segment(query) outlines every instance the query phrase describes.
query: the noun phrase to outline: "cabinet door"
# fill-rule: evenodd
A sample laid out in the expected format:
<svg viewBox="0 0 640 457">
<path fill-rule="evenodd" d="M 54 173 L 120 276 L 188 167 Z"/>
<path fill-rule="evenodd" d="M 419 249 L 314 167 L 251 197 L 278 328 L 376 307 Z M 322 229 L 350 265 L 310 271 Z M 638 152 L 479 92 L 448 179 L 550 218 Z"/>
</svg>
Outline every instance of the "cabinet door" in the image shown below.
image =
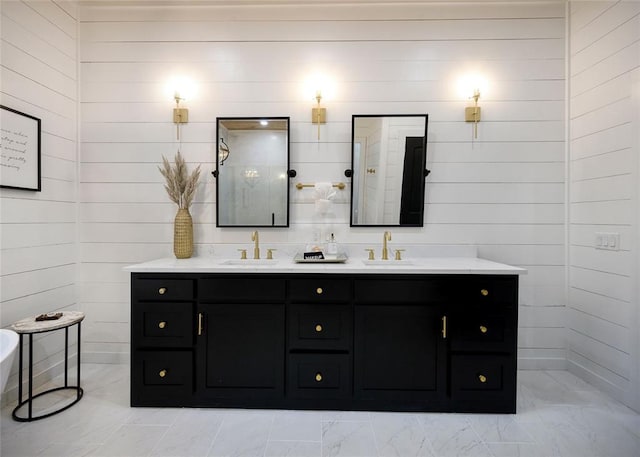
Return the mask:
<svg viewBox="0 0 640 457">
<path fill-rule="evenodd" d="M 446 348 L 442 341 L 442 315 L 437 306 L 415 305 L 356 305 L 356 310 L 354 359 L 355 363 L 354 377 L 356 397 L 361 400 L 376 399 L 392 402 L 412 401 L 411 409 L 431 409 L 428 404 L 415 402 L 441 401 L 446 393 Z"/>
<path fill-rule="evenodd" d="M 137 350 L 132 352 L 131 385 L 131 406 L 192 406 L 194 384 L 193 383 L 193 351 L 162 349 L 164 350 Z"/>
<path fill-rule="evenodd" d="M 285 355 L 284 342 L 284 304 L 208 304 L 201 306 L 204 320 L 202 334 L 199 338 L 198 350 L 201 358 L 203 371 L 200 381 L 201 391 L 205 397 L 224 399 L 271 399 L 282 398 L 284 394 L 284 359 Z"/>
</svg>

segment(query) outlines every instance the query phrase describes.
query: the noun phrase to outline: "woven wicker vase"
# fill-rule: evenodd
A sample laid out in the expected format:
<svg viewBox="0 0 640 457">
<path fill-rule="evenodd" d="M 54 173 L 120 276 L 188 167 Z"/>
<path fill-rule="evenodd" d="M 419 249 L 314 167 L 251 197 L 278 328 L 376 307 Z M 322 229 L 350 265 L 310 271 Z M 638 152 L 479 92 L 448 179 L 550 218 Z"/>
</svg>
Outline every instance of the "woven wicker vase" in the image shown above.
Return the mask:
<svg viewBox="0 0 640 457">
<path fill-rule="evenodd" d="M 178 210 L 174 223 L 174 253 L 177 259 L 182 259 L 190 258 L 193 253 L 193 225 L 191 216 L 188 209 L 182 208 Z"/>
</svg>

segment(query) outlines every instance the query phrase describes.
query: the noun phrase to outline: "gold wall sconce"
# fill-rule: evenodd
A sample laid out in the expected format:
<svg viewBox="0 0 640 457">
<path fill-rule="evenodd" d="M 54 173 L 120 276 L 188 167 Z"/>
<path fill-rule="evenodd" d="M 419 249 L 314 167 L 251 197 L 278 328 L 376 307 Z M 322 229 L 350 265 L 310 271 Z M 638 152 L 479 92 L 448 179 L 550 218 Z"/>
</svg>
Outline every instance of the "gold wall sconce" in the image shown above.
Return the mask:
<svg viewBox="0 0 640 457">
<path fill-rule="evenodd" d="M 189 122 L 189 111 L 186 107 L 181 106 L 181 102 L 192 99 L 196 91 L 196 87 L 194 83 L 190 78 L 182 76 L 176 76 L 167 81 L 165 88 L 165 94 L 172 97 L 175 102 L 175 106 L 172 111 L 173 117 L 173 123 L 176 124 L 177 138 L 180 141 L 180 126 Z"/>
<path fill-rule="evenodd" d="M 180 106 L 180 101 L 185 99 L 180 96 L 180 94 L 177 90 L 174 94 L 174 98 L 176 102 L 176 106 L 173 110 L 173 121 L 177 127 L 177 139 L 180 140 L 180 125 L 188 122 L 188 109 Z"/>
<path fill-rule="evenodd" d="M 465 108 L 465 122 L 474 122 L 474 138 L 478 139 L 477 138 L 478 127 L 476 126 L 481 119 L 481 109 L 478 105 L 478 101 L 480 97 L 480 89 L 476 88 L 471 98 L 474 100 L 474 106 L 469 106 Z"/>
<path fill-rule="evenodd" d="M 321 101 L 333 100 L 335 96 L 335 84 L 334 77 L 324 72 L 316 72 L 308 76 L 304 81 L 301 88 L 304 100 L 314 99 L 316 103 L 311 110 L 311 126 L 317 125 L 317 139 L 319 143 L 320 138 L 321 124 L 327 124 L 327 109 L 321 105 Z"/>
<path fill-rule="evenodd" d="M 320 90 L 317 90 L 316 93 L 315 98 L 317 102 L 317 106 L 312 109 L 312 124 L 317 124 L 318 126 L 317 137 L 320 141 L 320 124 L 326 124 L 326 108 L 322 107 L 321 106 L 322 95 Z"/>
<path fill-rule="evenodd" d="M 458 81 L 458 89 L 460 96 L 473 101 L 473 106 L 469 106 L 465 107 L 465 122 L 473 122 L 473 137 L 475 140 L 478 136 L 478 124 L 481 120 L 481 109 L 478 103 L 481 96 L 486 94 L 487 84 L 487 79 L 479 73 L 473 73 L 462 76 Z"/>
</svg>

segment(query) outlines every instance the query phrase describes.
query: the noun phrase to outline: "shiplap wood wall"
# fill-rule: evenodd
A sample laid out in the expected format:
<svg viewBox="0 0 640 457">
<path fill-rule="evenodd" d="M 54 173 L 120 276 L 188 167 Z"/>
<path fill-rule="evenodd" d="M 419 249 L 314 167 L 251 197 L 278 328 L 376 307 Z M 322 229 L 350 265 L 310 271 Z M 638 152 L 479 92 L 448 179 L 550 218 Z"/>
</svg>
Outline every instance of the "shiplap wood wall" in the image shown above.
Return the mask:
<svg viewBox="0 0 640 457">
<path fill-rule="evenodd" d="M 341 5 L 215 6 L 147 7 L 139 2 L 137 7 L 85 5 L 80 17 L 81 87 L 80 241 L 81 270 L 80 298 L 90 320 L 85 347 L 90 360 L 116 360 L 129 353 L 128 277 L 121 269 L 128 264 L 171 255 L 172 225 L 175 209 L 164 193 L 157 167 L 162 155 L 173 156 L 178 146 L 171 118 L 172 100 L 163 92 L 164 83 L 174 74 L 185 74 L 197 82 L 198 95 L 187 103 L 191 120 L 183 129 L 182 150 L 191 166 L 202 162 L 204 175 L 193 209 L 197 250 L 209 254 L 224 242 L 248 246 L 250 229 L 216 229 L 215 224 L 215 187 L 211 176 L 215 147 L 216 116 L 291 116 L 291 162 L 301 182 L 347 181 L 342 172 L 350 166 L 351 114 L 429 113 L 428 166 L 432 171 L 426 189 L 425 228 L 393 229 L 394 244 L 476 244 L 482 257 L 525 267 L 530 272 L 521 279 L 519 355 L 521 368 L 565 367 L 564 294 L 564 189 L 565 7 L 559 2 Z M 317 222 L 310 191 L 291 190 L 291 228 L 261 231 L 261 243 L 307 243 Z M 463 121 L 465 101 L 457 94 L 457 78 L 469 72 L 480 72 L 489 80 L 489 88 L 480 100 L 483 111 L 478 140 L 472 143 L 472 127 Z M 300 94 L 305 78 L 318 70 L 332 77 L 336 93 L 325 101 L 329 117 L 318 144 L 309 116 L 314 101 Z M 349 228 L 349 190 L 341 192 L 330 227 L 339 241 L 379 248 L 383 229 Z"/>
<path fill-rule="evenodd" d="M 640 2 L 571 2 L 570 25 L 570 114 L 570 260 L 569 303 L 567 316 L 569 369 L 624 401 L 640 409 L 638 369 L 640 364 L 640 349 L 638 345 L 638 318 L 640 306 L 638 302 L 638 178 L 640 82 Z M 594 248 L 596 231 L 620 233 L 620 251 L 598 250 Z"/>
<path fill-rule="evenodd" d="M 0 103 L 41 119 L 42 137 L 42 192 L 0 188 L 0 326 L 6 327 L 17 320 L 45 312 L 78 308 L 76 296 L 77 234 L 77 86 L 77 10 L 74 2 L 63 0 L 33 2 L 0 1 L 1 25 Z M 63 335 L 52 335 L 35 338 L 34 350 L 36 382 L 42 383 L 58 371 L 64 355 Z M 17 383 L 17 359 L 8 387 L 15 387 Z"/>
</svg>

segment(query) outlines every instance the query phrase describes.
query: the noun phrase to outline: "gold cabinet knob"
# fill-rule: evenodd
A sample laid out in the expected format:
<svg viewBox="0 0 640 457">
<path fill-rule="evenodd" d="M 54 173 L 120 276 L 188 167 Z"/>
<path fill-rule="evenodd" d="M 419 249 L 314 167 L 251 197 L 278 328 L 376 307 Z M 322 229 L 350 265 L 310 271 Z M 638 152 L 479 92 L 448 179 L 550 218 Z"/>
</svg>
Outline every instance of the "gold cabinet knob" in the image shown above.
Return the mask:
<svg viewBox="0 0 640 457">
<path fill-rule="evenodd" d="M 168 370 L 164 369 L 162 370 L 158 373 L 159 377 L 163 378 L 167 375 L 167 371 Z"/>
<path fill-rule="evenodd" d="M 163 287 L 162 287 L 158 289 L 158 293 L 161 295 L 163 295 L 167 292 L 167 288 Z"/>
<path fill-rule="evenodd" d="M 481 325 L 479 328 L 480 332 L 484 334 L 487 333 L 488 329 L 486 326 Z"/>
<path fill-rule="evenodd" d="M 316 373 L 315 378 L 316 382 L 321 382 L 323 378 L 321 373 L 317 372 L 319 373 Z"/>
<path fill-rule="evenodd" d="M 487 377 L 481 374 L 477 376 L 479 377 L 478 378 L 481 383 L 486 383 L 487 381 Z"/>
<path fill-rule="evenodd" d="M 317 324 L 315 327 L 315 331 L 318 332 L 322 332 L 323 328 L 321 324 Z"/>
<path fill-rule="evenodd" d="M 319 295 L 323 293 L 323 289 L 320 287 L 319 287 L 316 289 L 316 293 Z"/>
<path fill-rule="evenodd" d="M 481 295 L 486 297 L 487 296 L 489 295 L 489 291 L 486 289 L 481 289 L 480 294 L 481 292 Z"/>
<path fill-rule="evenodd" d="M 158 326 L 160 329 L 164 329 L 166 326 L 166 322 L 164 321 L 160 321 L 162 322 L 159 322 Z"/>
</svg>

